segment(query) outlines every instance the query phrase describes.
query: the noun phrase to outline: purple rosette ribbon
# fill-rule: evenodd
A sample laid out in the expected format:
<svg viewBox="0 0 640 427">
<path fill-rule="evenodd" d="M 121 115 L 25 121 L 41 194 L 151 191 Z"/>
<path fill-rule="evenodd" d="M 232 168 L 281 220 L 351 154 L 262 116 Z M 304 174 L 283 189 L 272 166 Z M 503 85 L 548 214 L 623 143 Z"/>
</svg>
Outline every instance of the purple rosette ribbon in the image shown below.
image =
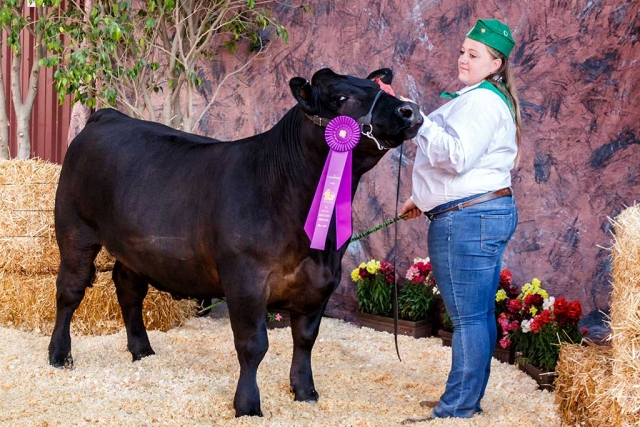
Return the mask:
<svg viewBox="0 0 640 427">
<path fill-rule="evenodd" d="M 324 250 L 329 226 L 335 206 L 337 235 L 336 249 L 340 248 L 351 236 L 352 232 L 351 205 L 352 157 L 352 151 L 359 141 L 360 137 L 360 129 L 357 123 L 353 118 L 346 116 L 338 116 L 329 122 L 325 131 L 325 138 L 330 149 L 304 228 L 311 241 L 311 248 Z"/>
</svg>

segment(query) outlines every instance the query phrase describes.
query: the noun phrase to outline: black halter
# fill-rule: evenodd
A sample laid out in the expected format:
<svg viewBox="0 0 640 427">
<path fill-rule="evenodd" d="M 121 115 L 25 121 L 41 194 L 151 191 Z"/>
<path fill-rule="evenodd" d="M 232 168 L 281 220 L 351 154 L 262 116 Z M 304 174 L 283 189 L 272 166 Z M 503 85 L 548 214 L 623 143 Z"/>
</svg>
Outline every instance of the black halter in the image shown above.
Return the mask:
<svg viewBox="0 0 640 427">
<path fill-rule="evenodd" d="M 361 117 L 356 121 L 359 125 L 361 133 L 365 136 L 375 141 L 379 150 L 387 150 L 388 148 L 381 146 L 377 139 L 373 136 L 372 132 L 373 128 L 371 121 L 372 121 L 372 114 L 375 106 L 379 98 L 383 92 L 381 89 L 376 95 L 372 104 L 366 116 Z M 322 127 L 327 126 L 330 121 L 329 119 L 323 118 L 316 115 L 312 116 L 305 113 L 305 116 L 310 120 L 316 125 Z"/>
</svg>

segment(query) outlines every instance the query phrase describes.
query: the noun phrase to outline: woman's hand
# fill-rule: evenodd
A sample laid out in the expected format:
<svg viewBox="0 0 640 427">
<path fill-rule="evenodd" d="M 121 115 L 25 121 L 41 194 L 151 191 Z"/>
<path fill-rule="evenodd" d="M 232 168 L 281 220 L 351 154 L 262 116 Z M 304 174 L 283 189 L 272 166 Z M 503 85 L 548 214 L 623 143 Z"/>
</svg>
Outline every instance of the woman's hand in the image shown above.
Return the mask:
<svg viewBox="0 0 640 427">
<path fill-rule="evenodd" d="M 404 203 L 400 212 L 400 215 L 405 215 L 403 214 L 408 213 L 407 217 L 403 218 L 403 220 L 412 219 L 419 217 L 422 213 L 420 209 L 416 206 L 411 198 L 409 198 Z"/>
</svg>

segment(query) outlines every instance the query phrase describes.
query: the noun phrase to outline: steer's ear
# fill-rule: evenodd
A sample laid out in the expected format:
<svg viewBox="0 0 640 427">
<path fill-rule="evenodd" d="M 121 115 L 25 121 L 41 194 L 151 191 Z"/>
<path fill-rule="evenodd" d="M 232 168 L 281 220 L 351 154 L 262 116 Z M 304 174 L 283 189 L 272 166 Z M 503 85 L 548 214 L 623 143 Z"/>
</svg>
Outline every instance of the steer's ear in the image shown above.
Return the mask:
<svg viewBox="0 0 640 427">
<path fill-rule="evenodd" d="M 384 84 L 390 85 L 392 82 L 393 77 L 393 73 L 391 69 L 387 68 L 383 68 L 370 73 L 367 79 L 372 80 L 380 79 Z"/>
<path fill-rule="evenodd" d="M 300 77 L 295 77 L 290 80 L 290 87 L 293 95 L 302 109 L 306 112 L 312 112 L 312 94 L 313 90 L 311 86 L 307 80 Z"/>
</svg>

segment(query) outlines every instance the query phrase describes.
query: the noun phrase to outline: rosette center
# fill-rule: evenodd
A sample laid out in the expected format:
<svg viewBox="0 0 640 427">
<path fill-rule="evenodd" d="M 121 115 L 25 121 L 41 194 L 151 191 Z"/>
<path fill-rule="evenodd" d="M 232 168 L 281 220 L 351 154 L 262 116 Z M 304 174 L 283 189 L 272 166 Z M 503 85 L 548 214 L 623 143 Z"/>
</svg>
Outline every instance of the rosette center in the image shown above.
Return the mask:
<svg viewBox="0 0 640 427">
<path fill-rule="evenodd" d="M 330 148 L 335 151 L 342 152 L 352 150 L 358 144 L 360 137 L 360 130 L 358 124 L 353 118 L 346 116 L 338 116 L 331 120 L 328 124 L 325 131 L 325 138 Z"/>
</svg>

